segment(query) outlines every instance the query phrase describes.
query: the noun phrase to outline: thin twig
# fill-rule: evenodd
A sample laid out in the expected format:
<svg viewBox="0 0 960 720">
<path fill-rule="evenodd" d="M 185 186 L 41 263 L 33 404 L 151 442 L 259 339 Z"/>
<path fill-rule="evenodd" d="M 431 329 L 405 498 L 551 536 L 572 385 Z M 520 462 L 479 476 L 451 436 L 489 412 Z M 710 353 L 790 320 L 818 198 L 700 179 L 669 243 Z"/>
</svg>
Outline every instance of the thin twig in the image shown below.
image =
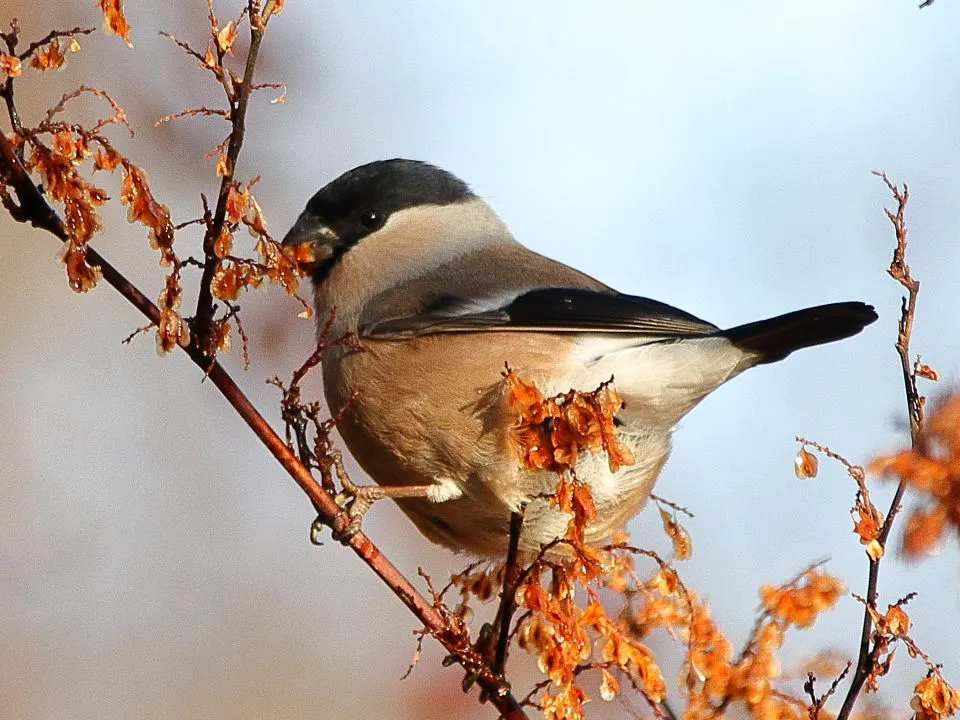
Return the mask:
<svg viewBox="0 0 960 720">
<path fill-rule="evenodd" d="M 268 20 L 273 11 L 271 6 L 261 20 L 254 6 L 254 0 L 248 0 L 248 9 L 250 16 L 250 44 L 247 54 L 243 77 L 238 88 L 232 83 L 224 85 L 230 107 L 229 117 L 232 125 L 225 156 L 225 171 L 221 181 L 216 209 L 204 235 L 203 246 L 205 256 L 204 269 L 201 278 L 193 329 L 203 347 L 207 347 L 214 310 L 211 284 L 221 262 L 214 251 L 215 240 L 220 236 L 226 217 L 227 201 L 234 179 L 236 164 L 244 140 L 245 130 L 245 116 L 250 96 L 253 90 L 253 80 L 257 59 Z M 218 44 L 214 42 L 221 67 L 223 58 Z M 215 21 L 210 4 L 211 27 Z M 258 21 L 253 21 L 256 14 Z"/>
<path fill-rule="evenodd" d="M 917 390 L 916 375 L 910 361 L 910 344 L 920 283 L 912 277 L 909 266 L 905 260 L 908 230 L 905 221 L 905 209 L 910 195 L 906 183 L 901 188 L 889 180 L 885 173 L 873 172 L 885 183 L 897 204 L 896 211 L 883 209 L 895 229 L 896 243 L 888 274 L 906 288 L 907 296 L 902 298 L 896 350 L 900 358 L 910 427 L 911 443 L 914 448 L 918 447 L 923 429 L 923 398 Z M 856 670 L 836 720 L 848 720 L 864 684 L 875 668 L 879 658 L 878 643 L 871 644 L 873 621 L 871 613 L 876 605 L 881 555 L 875 559 L 870 556 L 866 598 Z M 884 549 L 895 518 L 899 512 L 906 485 L 902 479 L 898 485 L 877 539 Z"/>
<path fill-rule="evenodd" d="M 493 665 L 494 671 L 504 675 L 508 651 L 512 620 L 516 609 L 516 593 L 520 576 L 519 555 L 519 547 L 524 518 L 523 509 L 511 513 L 509 543 L 500 603 L 495 624 L 499 631 L 495 657 Z"/>
<path fill-rule="evenodd" d="M 19 59 L 24 60 L 37 49 L 45 45 L 58 38 L 65 37 L 73 37 L 77 35 L 86 35 L 95 32 L 96 28 L 84 28 L 76 27 L 71 30 L 58 30 L 52 31 L 39 40 L 32 43 L 23 51 L 17 56 Z"/>
</svg>

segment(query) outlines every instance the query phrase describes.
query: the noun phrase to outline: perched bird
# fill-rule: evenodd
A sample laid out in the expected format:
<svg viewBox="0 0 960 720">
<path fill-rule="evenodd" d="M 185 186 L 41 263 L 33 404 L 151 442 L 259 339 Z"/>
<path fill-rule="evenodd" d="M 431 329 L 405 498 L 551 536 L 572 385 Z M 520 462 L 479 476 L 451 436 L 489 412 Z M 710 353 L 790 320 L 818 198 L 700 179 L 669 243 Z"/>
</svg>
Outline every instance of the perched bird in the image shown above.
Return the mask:
<svg viewBox="0 0 960 720">
<path fill-rule="evenodd" d="M 878 318 L 872 307 L 857 301 L 824 305 L 725 330 L 661 302 L 620 293 L 577 270 L 521 246 L 491 208 L 455 175 L 423 162 L 395 159 L 361 165 L 332 181 L 314 195 L 284 239 L 284 245 L 307 251 L 320 324 L 335 310 L 331 335 L 355 332 L 360 348 L 332 347 L 322 360 L 324 392 L 332 410 L 347 406 L 337 425 L 344 441 L 361 467 L 433 542 L 482 557 L 502 557 L 507 550 L 511 512 L 523 510 L 520 550 L 529 553 L 565 533 L 570 516 L 551 505 L 557 474 L 523 468 L 508 438 L 516 415 L 507 403 L 503 374 L 505 364 L 548 396 L 576 389 L 590 392 L 612 377 L 624 401 L 615 418 L 621 440 L 632 452 L 636 463 L 611 471 L 604 457 L 582 452 L 575 468 L 577 477 L 589 487 L 598 513 L 586 530 L 586 542 L 599 545 L 640 510 L 667 458 L 676 423 L 712 390 L 752 366 L 781 360 L 795 350 L 853 336 Z"/>
</svg>

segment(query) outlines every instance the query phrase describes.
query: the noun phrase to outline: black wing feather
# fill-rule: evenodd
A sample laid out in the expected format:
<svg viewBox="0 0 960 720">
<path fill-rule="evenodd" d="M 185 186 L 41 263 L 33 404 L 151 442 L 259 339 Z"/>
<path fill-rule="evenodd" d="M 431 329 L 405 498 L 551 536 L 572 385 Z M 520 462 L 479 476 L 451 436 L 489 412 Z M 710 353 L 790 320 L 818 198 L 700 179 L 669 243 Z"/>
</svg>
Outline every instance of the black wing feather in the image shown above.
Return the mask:
<svg viewBox="0 0 960 720">
<path fill-rule="evenodd" d="M 443 296 L 415 315 L 381 321 L 362 329 L 361 334 L 368 337 L 395 338 L 442 333 L 498 331 L 588 332 L 605 333 L 625 333 L 658 337 L 689 337 L 710 335 L 719 332 L 717 327 L 670 305 L 646 298 L 596 290 L 569 288 L 543 288 L 525 292 L 498 308 L 470 312 L 478 303 L 450 296 Z"/>
</svg>

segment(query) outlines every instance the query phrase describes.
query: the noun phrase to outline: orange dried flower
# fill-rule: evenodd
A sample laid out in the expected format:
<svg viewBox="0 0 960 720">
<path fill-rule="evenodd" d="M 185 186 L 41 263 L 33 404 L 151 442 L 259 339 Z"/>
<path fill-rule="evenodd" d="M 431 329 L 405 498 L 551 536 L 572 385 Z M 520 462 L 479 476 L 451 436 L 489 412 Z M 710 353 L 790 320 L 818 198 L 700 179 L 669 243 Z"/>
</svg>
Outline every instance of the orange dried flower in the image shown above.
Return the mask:
<svg viewBox="0 0 960 720">
<path fill-rule="evenodd" d="M 110 147 L 101 147 L 94 158 L 94 170 L 114 170 L 120 164 L 123 159 L 119 152 Z"/>
<path fill-rule="evenodd" d="M 212 47 L 208 46 L 204 54 L 201 66 L 207 69 L 213 69 L 217 67 L 217 57 Z"/>
<path fill-rule="evenodd" d="M 30 64 L 32 67 L 41 71 L 47 71 L 61 68 L 65 62 L 65 53 L 61 51 L 58 39 L 54 38 L 47 45 L 45 50 L 38 48 L 35 49 Z"/>
<path fill-rule="evenodd" d="M 232 346 L 231 329 L 229 321 L 226 317 L 213 323 L 211 330 L 211 340 L 214 346 L 220 351 L 226 353 L 230 351 Z"/>
<path fill-rule="evenodd" d="M 22 71 L 22 64 L 20 58 L 2 53 L 0 53 L 0 73 L 9 78 L 21 76 Z"/>
<path fill-rule="evenodd" d="M 74 165 L 78 164 L 91 155 L 92 151 L 85 137 L 81 135 L 75 137 L 71 131 L 67 130 L 63 130 L 54 134 L 52 140 L 52 147 L 53 153 L 61 159 L 66 161 Z"/>
<path fill-rule="evenodd" d="M 244 213 L 247 201 L 249 197 L 249 190 L 244 188 L 242 190 L 239 184 L 235 182 L 230 185 L 225 206 L 227 221 L 232 224 L 239 223 Z"/>
<path fill-rule="evenodd" d="M 930 510 L 918 509 L 912 511 L 907 519 L 902 540 L 901 550 L 903 554 L 909 557 L 917 557 L 926 553 L 933 553 L 937 548 L 938 543 L 945 530 L 949 515 L 944 507 L 936 507 Z"/>
<path fill-rule="evenodd" d="M 889 605 L 887 612 L 883 617 L 878 625 L 882 632 L 888 633 L 895 636 L 905 636 L 909 631 L 911 623 L 909 617 L 900 605 Z"/>
<path fill-rule="evenodd" d="M 909 706 L 914 710 L 916 720 L 940 720 L 954 715 L 960 708 L 960 693 L 948 683 L 937 673 L 931 672 L 928 676 L 919 681 L 914 689 L 914 695 Z"/>
<path fill-rule="evenodd" d="M 215 172 L 218 177 L 224 177 L 230 174 L 231 165 L 226 152 L 219 152 L 217 162 L 215 168 Z"/>
<path fill-rule="evenodd" d="M 160 320 L 156 336 L 157 350 L 158 355 L 164 355 L 178 345 L 185 347 L 189 345 L 190 339 L 189 326 L 175 310 L 168 308 L 160 308 Z"/>
<path fill-rule="evenodd" d="M 614 676 L 605 668 L 601 668 L 601 682 L 599 690 L 602 700 L 609 702 L 614 699 L 620 692 L 620 685 Z"/>
<path fill-rule="evenodd" d="M 63 244 L 60 256 L 66 267 L 70 287 L 77 293 L 84 293 L 93 288 L 102 277 L 101 268 L 89 265 L 86 260 L 86 246 L 71 238 Z"/>
<path fill-rule="evenodd" d="M 573 474 L 565 474 L 560 477 L 553 501 L 561 511 L 572 514 L 580 527 L 584 526 L 596 517 L 596 509 L 588 488 Z"/>
<path fill-rule="evenodd" d="M 128 207 L 127 220 L 131 223 L 139 222 L 150 230 L 150 243 L 152 248 L 161 250 L 161 265 L 171 265 L 175 257 L 173 253 L 174 229 L 171 221 L 168 207 L 155 199 L 150 189 L 146 172 L 128 161 L 123 161 L 124 172 L 121 187 L 120 202 Z"/>
<path fill-rule="evenodd" d="M 795 473 L 798 479 L 806 479 L 816 477 L 818 470 L 818 458 L 801 446 L 796 455 L 794 465 Z"/>
<path fill-rule="evenodd" d="M 260 281 L 258 271 L 249 265 L 245 264 L 223 262 L 211 281 L 211 292 L 214 297 L 224 301 L 232 301 L 237 299 L 241 290 L 249 286 L 258 286 Z"/>
<path fill-rule="evenodd" d="M 233 245 L 233 235 L 226 222 L 221 229 L 219 236 L 214 240 L 213 247 L 214 254 L 218 259 L 223 259 L 232 253 Z"/>
<path fill-rule="evenodd" d="M 299 275 L 296 265 L 285 256 L 279 243 L 263 235 L 257 242 L 254 249 L 260 256 L 266 276 L 270 281 L 281 285 L 288 294 L 295 295 L 299 287 Z"/>
<path fill-rule="evenodd" d="M 664 530 L 672 542 L 674 555 L 677 560 L 684 560 L 689 559 L 692 555 L 692 539 L 684 527 L 679 523 L 674 515 L 660 507 L 658 509 Z"/>
<path fill-rule="evenodd" d="M 110 34 L 115 34 L 122 38 L 129 47 L 134 47 L 129 38 L 130 27 L 124 16 L 122 0 L 96 0 L 96 3 L 103 13 L 104 17 L 103 28 L 104 32 Z"/>
<path fill-rule="evenodd" d="M 523 381 L 510 369 L 504 375 L 508 391 L 508 403 L 517 415 L 512 434 L 512 443 L 519 456 L 522 465 L 530 469 L 552 470 L 559 473 L 575 467 L 580 451 L 606 452 L 611 473 L 635 461 L 632 452 L 619 440 L 613 418 L 622 405 L 622 398 L 608 382 L 592 392 L 573 391 L 550 398 L 544 398 L 536 387 Z"/>
<path fill-rule="evenodd" d="M 833 607 L 840 594 L 845 592 L 845 587 L 839 579 L 815 570 L 810 570 L 803 574 L 800 586 L 783 586 L 778 588 L 768 585 L 762 586 L 760 590 L 761 600 L 768 611 L 783 622 L 805 628 L 814 622 L 818 614 Z"/>
<path fill-rule="evenodd" d="M 922 435 L 915 448 L 875 460 L 870 467 L 875 472 L 894 475 L 907 484 L 910 489 L 922 495 L 927 507 L 913 510 L 908 517 L 902 548 L 905 554 L 915 556 L 933 550 L 949 526 L 960 531 L 960 393 L 942 398 L 927 418 Z"/>
<path fill-rule="evenodd" d="M 879 515 L 875 508 L 866 506 L 859 501 L 854 510 L 858 513 L 859 519 L 855 521 L 854 532 L 859 536 L 861 543 L 865 545 L 875 540 L 879 535 L 883 519 Z"/>
<path fill-rule="evenodd" d="M 584 717 L 583 706 L 589 699 L 579 686 L 572 684 L 561 687 L 556 696 L 545 691 L 540 700 L 540 708 L 545 720 L 580 720 Z"/>
<path fill-rule="evenodd" d="M 242 219 L 243 223 L 247 226 L 251 236 L 255 238 L 263 238 L 267 236 L 266 221 L 259 205 L 253 195 L 247 192 Z"/>
<path fill-rule="evenodd" d="M 224 54 L 232 55 L 232 48 L 237 36 L 237 28 L 235 23 L 232 19 L 222 28 L 216 32 L 216 41 L 219 48 Z"/>
</svg>

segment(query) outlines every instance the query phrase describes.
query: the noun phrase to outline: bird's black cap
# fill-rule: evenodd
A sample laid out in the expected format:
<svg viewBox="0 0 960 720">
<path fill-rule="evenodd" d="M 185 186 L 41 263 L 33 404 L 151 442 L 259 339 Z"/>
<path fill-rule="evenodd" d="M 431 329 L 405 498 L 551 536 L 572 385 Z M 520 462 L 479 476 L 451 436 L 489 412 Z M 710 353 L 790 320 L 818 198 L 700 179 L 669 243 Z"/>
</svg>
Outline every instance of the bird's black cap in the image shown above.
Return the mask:
<svg viewBox="0 0 960 720">
<path fill-rule="evenodd" d="M 372 162 L 352 169 L 331 182 L 316 193 L 307 204 L 307 211 L 330 222 L 356 212 L 380 212 L 387 216 L 396 211 L 415 206 L 432 204 L 440 205 L 458 202 L 474 197 L 468 186 L 453 174 L 425 162 L 405 159 L 392 159 Z"/>
</svg>

